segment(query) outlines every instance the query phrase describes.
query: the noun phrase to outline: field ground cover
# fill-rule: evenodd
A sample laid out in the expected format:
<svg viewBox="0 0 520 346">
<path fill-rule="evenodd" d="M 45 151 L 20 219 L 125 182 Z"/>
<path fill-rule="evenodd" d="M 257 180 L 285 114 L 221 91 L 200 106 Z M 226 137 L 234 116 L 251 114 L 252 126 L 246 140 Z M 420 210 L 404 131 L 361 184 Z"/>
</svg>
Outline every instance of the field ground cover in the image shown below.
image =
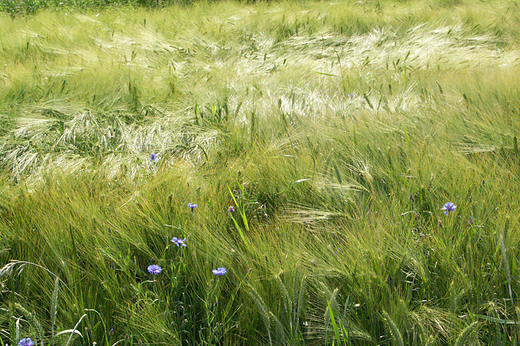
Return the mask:
<svg viewBox="0 0 520 346">
<path fill-rule="evenodd" d="M 347 1 L 248 3 L 230 2 L 198 3 L 147 8 L 118 5 L 99 8 L 78 3 L 21 3 L 16 11 L 2 2 L 0 21 L 0 345 L 34 342 L 40 345 L 442 345 L 519 344 L 520 234 L 519 230 L 520 160 L 517 136 L 520 125 L 520 9 L 516 1 Z"/>
</svg>

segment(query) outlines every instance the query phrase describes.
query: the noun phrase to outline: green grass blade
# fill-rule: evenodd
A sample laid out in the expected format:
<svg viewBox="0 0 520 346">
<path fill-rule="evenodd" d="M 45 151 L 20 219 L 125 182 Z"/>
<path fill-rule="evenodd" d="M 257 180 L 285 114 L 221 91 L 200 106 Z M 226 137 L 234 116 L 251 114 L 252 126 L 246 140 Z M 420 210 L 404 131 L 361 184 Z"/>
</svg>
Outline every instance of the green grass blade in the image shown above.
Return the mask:
<svg viewBox="0 0 520 346">
<path fill-rule="evenodd" d="M 337 325 L 336 322 L 332 308 L 329 301 L 327 299 L 327 305 L 331 323 L 332 324 L 335 336 L 336 339 L 339 344 L 341 344 L 341 337 L 340 330 Z"/>
<path fill-rule="evenodd" d="M 83 319 L 88 315 L 84 314 L 83 314 L 76 324 L 72 330 L 71 332 L 70 330 L 70 335 L 65 346 L 69 346 L 69 344 L 73 341 L 73 337 L 76 335 L 77 335 L 78 328 Z M 79 335 L 81 335 L 80 333 Z"/>
<path fill-rule="evenodd" d="M 241 216 L 244 223 L 244 227 L 245 227 L 247 231 L 249 231 L 249 227 L 247 222 L 247 218 L 245 214 L 245 212 L 242 208 L 242 206 L 239 206 L 233 193 L 229 187 L 228 186 L 229 193 L 230 193 L 235 204 Z M 252 252 L 252 249 L 249 244 L 246 238 L 242 229 L 232 214 L 231 217 L 238 232 L 244 244 L 249 251 Z"/>
<path fill-rule="evenodd" d="M 59 283 L 59 279 L 57 276 L 55 279 L 55 283 L 53 292 L 51 300 L 50 314 L 51 322 L 51 337 L 54 338 L 54 333 L 56 321 L 58 304 Z M 54 341 L 53 339 L 53 343 L 54 345 Z"/>
</svg>

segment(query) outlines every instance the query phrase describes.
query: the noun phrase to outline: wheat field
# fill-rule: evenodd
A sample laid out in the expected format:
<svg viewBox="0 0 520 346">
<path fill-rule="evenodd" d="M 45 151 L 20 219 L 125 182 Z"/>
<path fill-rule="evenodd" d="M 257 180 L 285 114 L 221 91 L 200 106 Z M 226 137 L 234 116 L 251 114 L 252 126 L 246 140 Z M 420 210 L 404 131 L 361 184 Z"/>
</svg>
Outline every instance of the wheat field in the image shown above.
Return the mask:
<svg viewBox="0 0 520 346">
<path fill-rule="evenodd" d="M 211 2 L 0 1 L 0 345 L 519 345 L 519 230 L 520 158 L 517 138 L 520 125 L 520 9 L 514 0 L 339 1 Z"/>
</svg>

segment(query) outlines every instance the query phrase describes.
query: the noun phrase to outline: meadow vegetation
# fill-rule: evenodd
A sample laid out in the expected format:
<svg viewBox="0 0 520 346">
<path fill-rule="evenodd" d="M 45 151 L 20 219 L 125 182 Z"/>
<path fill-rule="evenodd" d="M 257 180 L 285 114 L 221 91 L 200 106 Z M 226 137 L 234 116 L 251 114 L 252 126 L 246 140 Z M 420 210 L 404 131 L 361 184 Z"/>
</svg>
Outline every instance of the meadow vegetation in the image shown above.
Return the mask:
<svg viewBox="0 0 520 346">
<path fill-rule="evenodd" d="M 28 336 L 38 345 L 515 345 L 519 344 L 520 242 L 519 218 L 520 160 L 517 136 L 520 124 L 520 9 L 514 0 L 339 1 L 225 2 L 183 4 L 166 2 L 26 2 L 0 1 L 0 282 L 0 345 L 17 345 Z M 457 208 L 441 210 L 448 201 Z"/>
</svg>

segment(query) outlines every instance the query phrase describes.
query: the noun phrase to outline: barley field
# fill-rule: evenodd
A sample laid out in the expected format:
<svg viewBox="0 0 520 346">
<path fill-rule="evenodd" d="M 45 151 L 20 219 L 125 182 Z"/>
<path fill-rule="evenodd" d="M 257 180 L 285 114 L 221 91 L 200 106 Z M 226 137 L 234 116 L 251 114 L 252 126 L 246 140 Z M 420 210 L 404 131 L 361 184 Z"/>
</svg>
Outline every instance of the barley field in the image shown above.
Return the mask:
<svg viewBox="0 0 520 346">
<path fill-rule="evenodd" d="M 217 1 L 0 0 L 0 345 L 454 345 L 520 345 L 520 157 L 518 141 L 520 126 L 520 4 L 513 0 L 381 0 L 237 2 Z"/>
</svg>

